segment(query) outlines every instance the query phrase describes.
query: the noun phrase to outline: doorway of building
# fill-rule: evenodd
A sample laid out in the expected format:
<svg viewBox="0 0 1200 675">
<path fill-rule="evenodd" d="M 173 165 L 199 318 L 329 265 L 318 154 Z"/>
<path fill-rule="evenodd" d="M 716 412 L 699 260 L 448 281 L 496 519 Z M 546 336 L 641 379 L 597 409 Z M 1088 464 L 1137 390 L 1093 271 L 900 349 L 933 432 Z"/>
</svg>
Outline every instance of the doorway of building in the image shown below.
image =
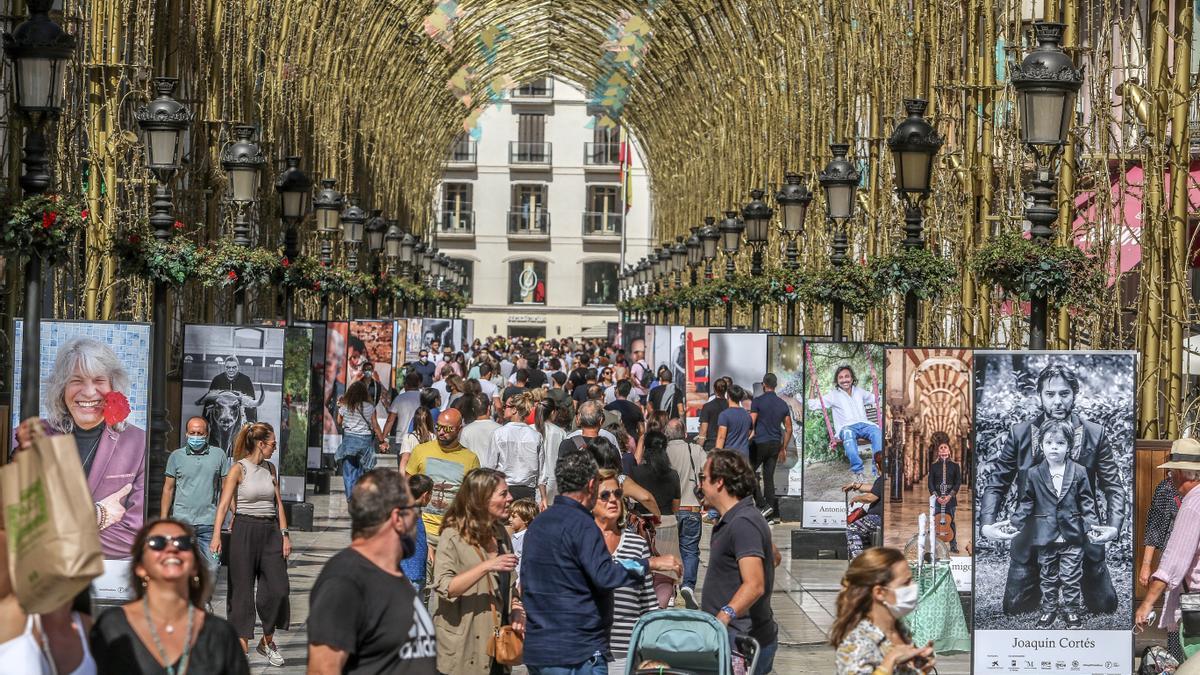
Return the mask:
<svg viewBox="0 0 1200 675">
<path fill-rule="evenodd" d="M 508 328 L 508 336 L 513 337 L 532 338 L 534 339 L 546 337 L 546 328 L 543 326 L 514 326 L 510 325 Z"/>
</svg>

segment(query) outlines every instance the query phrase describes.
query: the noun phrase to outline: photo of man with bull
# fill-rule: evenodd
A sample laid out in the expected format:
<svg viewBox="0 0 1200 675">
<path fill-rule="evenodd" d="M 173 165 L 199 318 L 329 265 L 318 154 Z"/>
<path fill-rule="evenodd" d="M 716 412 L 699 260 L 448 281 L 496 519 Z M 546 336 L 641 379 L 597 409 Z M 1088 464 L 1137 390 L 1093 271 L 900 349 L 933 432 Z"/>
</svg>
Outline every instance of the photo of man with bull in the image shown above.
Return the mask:
<svg viewBox="0 0 1200 675">
<path fill-rule="evenodd" d="M 182 370 L 183 390 L 180 429 L 193 416 L 207 420 L 209 444 L 230 454 L 236 434 L 244 424 L 264 421 L 279 429 L 282 405 L 284 328 L 189 325 L 185 327 Z"/>
</svg>

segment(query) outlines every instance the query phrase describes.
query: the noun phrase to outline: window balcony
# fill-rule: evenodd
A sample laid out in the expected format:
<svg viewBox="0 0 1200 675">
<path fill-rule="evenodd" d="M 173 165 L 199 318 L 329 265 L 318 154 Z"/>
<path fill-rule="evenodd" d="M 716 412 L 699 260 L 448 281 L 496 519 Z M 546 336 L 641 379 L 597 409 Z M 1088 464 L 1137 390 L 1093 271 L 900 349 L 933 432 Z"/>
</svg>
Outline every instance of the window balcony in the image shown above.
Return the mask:
<svg viewBox="0 0 1200 675">
<path fill-rule="evenodd" d="M 552 144 L 547 142 L 530 142 L 510 141 L 509 146 L 509 166 L 527 168 L 549 168 L 552 163 Z"/>
<path fill-rule="evenodd" d="M 622 218 L 620 213 L 584 212 L 582 216 L 582 235 L 585 241 L 598 242 L 619 241 L 622 234 Z"/>
<path fill-rule="evenodd" d="M 510 239 L 517 239 L 527 241 L 541 241 L 548 240 L 550 235 L 550 217 L 547 211 L 540 209 L 532 211 L 523 208 L 523 210 L 508 211 L 508 234 Z"/>
<path fill-rule="evenodd" d="M 510 91 L 510 101 L 517 103 L 523 102 L 542 103 L 552 102 L 554 89 L 552 79 L 545 78 L 538 81 L 519 86 L 519 87 Z"/>
<path fill-rule="evenodd" d="M 469 239 L 474 238 L 474 231 L 475 215 L 474 211 L 469 210 L 461 211 L 442 211 L 438 231 L 438 237 L 446 240 Z"/>
<path fill-rule="evenodd" d="M 466 140 L 455 143 L 445 161 L 446 168 L 474 168 L 477 163 L 477 143 L 472 140 Z"/>
<path fill-rule="evenodd" d="M 590 170 L 613 171 L 619 171 L 620 143 L 605 143 L 585 142 L 584 147 L 584 168 Z"/>
</svg>

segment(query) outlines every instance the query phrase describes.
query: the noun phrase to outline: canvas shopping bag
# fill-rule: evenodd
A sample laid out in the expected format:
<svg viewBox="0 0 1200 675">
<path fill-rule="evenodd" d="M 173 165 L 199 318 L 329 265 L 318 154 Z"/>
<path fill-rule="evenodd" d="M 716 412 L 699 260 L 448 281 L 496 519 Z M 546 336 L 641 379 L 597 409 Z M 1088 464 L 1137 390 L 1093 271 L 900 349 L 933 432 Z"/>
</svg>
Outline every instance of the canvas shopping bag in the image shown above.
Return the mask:
<svg viewBox="0 0 1200 675">
<path fill-rule="evenodd" d="M 31 448 L 16 454 L 11 463 L 0 468 L 0 504 L 3 508 L 7 540 L 9 572 L 20 605 L 27 613 L 47 613 L 67 603 L 104 571 L 94 507 L 73 435 L 45 435 L 40 422 L 35 422 L 32 426 L 34 441 Z"/>
</svg>

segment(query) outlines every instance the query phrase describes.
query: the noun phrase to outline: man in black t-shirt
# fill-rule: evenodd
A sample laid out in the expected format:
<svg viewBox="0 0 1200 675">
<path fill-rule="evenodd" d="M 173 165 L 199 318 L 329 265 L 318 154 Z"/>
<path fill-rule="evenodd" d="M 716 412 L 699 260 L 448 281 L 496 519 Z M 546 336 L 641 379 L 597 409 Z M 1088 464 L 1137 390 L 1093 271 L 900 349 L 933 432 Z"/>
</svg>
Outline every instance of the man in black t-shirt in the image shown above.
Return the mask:
<svg viewBox="0 0 1200 675">
<path fill-rule="evenodd" d="M 660 385 L 651 390 L 649 397 L 650 409 L 654 412 L 666 412 L 668 419 L 678 419 L 683 413 L 683 397 L 679 388 L 672 383 L 672 375 L 670 369 L 661 369 L 659 375 Z"/>
<path fill-rule="evenodd" d="M 588 355 L 585 353 L 580 355 L 576 361 L 576 367 L 571 370 L 568 377 L 569 386 L 566 386 L 567 390 L 573 393 L 576 388 L 586 383 L 590 360 Z"/>
<path fill-rule="evenodd" d="M 595 368 L 586 370 L 584 383 L 575 386 L 571 391 L 571 397 L 575 402 L 577 406 L 581 405 L 589 400 L 589 387 L 597 383 L 598 374 Z"/>
<path fill-rule="evenodd" d="M 308 672 L 317 674 L 342 673 L 357 675 L 434 675 L 437 671 L 434 623 L 410 581 L 400 572 L 401 551 L 412 552 L 418 509 L 412 501 L 405 478 L 391 469 L 375 469 L 363 475 L 354 488 L 349 502 L 352 544 L 331 558 L 323 568 L 311 591 L 308 627 Z M 523 616 L 515 612 L 513 622 L 523 624 Z"/>
<path fill-rule="evenodd" d="M 528 388 L 528 383 L 529 371 L 525 369 L 518 369 L 514 376 L 515 385 L 505 387 L 501 394 L 501 404 L 505 406 L 511 397 L 524 393 Z"/>
<path fill-rule="evenodd" d="M 714 398 L 704 404 L 701 409 L 699 416 L 700 425 L 697 437 L 705 451 L 709 451 L 715 448 L 719 425 L 718 420 L 720 413 L 729 406 L 726 396 L 729 382 L 726 378 L 720 378 L 713 384 Z"/>
<path fill-rule="evenodd" d="M 631 383 L 627 380 L 622 380 L 616 384 L 616 400 L 605 406 L 605 410 L 619 412 L 624 428 L 635 441 L 640 437 L 644 424 L 644 416 L 639 406 L 627 400 L 632 388 Z"/>
</svg>

